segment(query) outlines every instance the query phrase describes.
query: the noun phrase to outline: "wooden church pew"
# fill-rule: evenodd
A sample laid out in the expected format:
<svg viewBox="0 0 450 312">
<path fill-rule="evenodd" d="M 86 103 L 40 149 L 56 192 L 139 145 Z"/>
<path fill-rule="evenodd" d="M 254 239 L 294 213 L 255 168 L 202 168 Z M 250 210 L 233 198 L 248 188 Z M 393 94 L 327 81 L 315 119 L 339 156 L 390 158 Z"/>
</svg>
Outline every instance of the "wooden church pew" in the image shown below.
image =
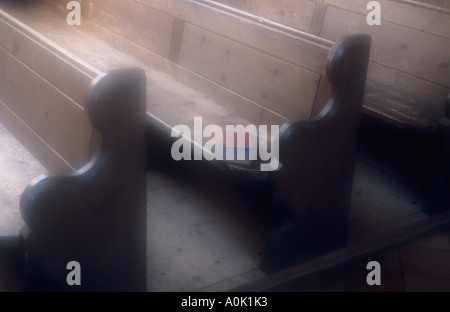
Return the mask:
<svg viewBox="0 0 450 312">
<path fill-rule="evenodd" d="M 344 37 L 335 43 L 303 32 L 268 26 L 258 20 L 233 12 L 223 13 L 206 1 L 156 2 L 152 5 L 130 1 L 82 1 L 85 11 L 80 27 L 66 24 L 66 1 L 44 1 L 39 3 L 22 1 L 1 3 L 2 52 L 7 66 L 12 68 L 0 78 L 15 87 L 4 103 L 14 111 L 18 125 L 33 127 L 30 136 L 38 137 L 43 143 L 36 150 L 49 168 L 72 167 L 76 169 L 88 159 L 97 145 L 98 133 L 91 128 L 86 118 L 80 92 L 99 73 L 123 67 L 139 67 L 145 71 L 147 78 L 147 113 L 149 128 L 163 141 L 172 143 L 177 140 L 170 133 L 179 124 L 193 129 L 195 117 L 201 117 L 205 125 L 216 125 L 223 128 L 228 125 L 276 125 L 280 127 L 280 137 L 270 141 L 273 148 L 279 143 L 279 163 L 269 175 L 276 186 L 277 209 L 286 210 L 288 219 L 268 240 L 264 265 L 269 271 L 313 255 L 344 245 L 355 158 L 355 144 L 361 110 L 371 38 L 365 35 Z M 40 87 L 28 88 L 28 96 L 33 96 L 40 106 L 24 106 L 19 87 L 24 80 L 13 73 L 22 71 L 31 83 L 46 86 L 45 97 L 53 96 L 42 101 Z M 255 164 L 225 163 L 217 161 L 218 166 L 260 175 L 260 158 Z M 242 38 L 234 38 L 224 25 L 234 25 Z M 63 135 L 54 131 L 62 131 L 76 138 L 70 146 Z M 167 159 L 172 157 L 170 148 L 161 151 Z M 129 13 L 138 15 L 131 21 Z M 262 46 L 268 47 L 269 51 L 260 50 Z M 159 146 L 152 146 L 156 154 Z"/>
</svg>

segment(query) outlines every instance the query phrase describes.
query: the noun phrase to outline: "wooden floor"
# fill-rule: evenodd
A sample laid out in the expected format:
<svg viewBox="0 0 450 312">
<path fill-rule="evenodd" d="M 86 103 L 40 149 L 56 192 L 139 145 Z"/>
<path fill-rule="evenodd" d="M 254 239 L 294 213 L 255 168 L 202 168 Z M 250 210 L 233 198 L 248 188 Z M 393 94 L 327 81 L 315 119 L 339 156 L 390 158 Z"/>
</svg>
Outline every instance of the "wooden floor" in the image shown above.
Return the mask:
<svg viewBox="0 0 450 312">
<path fill-rule="evenodd" d="M 19 205 L 20 195 L 28 184 L 36 177 L 47 172 L 43 166 L 20 144 L 16 140 L 0 123 L 0 179 L 1 183 L 0 190 L 0 237 L 3 236 L 13 235 L 13 233 L 18 233 L 23 225 L 23 221 L 20 216 Z"/>
<path fill-rule="evenodd" d="M 355 181 L 348 232 L 349 236 L 348 247 L 287 270 L 268 276 L 259 270 L 259 262 L 264 251 L 264 240 L 270 228 L 277 219 L 267 206 L 266 192 L 259 192 L 240 179 L 221 178 L 216 169 L 199 169 L 194 162 L 191 167 L 171 167 L 155 165 L 148 171 L 148 290 L 161 292 L 176 291 L 211 291 L 287 289 L 282 286 L 315 275 L 372 252 L 381 251 L 440 227 L 450 221 L 448 212 L 433 218 L 423 212 L 424 198 L 419 190 L 387 174 L 363 161 L 359 161 L 356 168 Z M 30 180 L 46 171 L 34 159 L 4 128 L 0 127 L 0 221 L 0 236 L 16 236 L 23 223 L 17 206 L 21 192 Z M 2 277 L 10 271 L 3 265 L 0 258 L 0 290 L 8 292 L 10 285 L 2 284 Z M 15 285 L 14 290 L 21 289 L 22 285 Z"/>
<path fill-rule="evenodd" d="M 149 291 L 206 291 L 253 290 L 261 291 L 278 287 L 284 284 L 310 276 L 368 254 L 380 251 L 423 235 L 450 221 L 449 214 L 433 219 L 422 210 L 425 199 L 418 190 L 407 186 L 366 163 L 359 162 L 356 169 L 355 182 L 348 233 L 349 237 L 348 247 L 281 272 L 267 276 L 257 268 L 264 249 L 264 237 L 270 223 L 270 213 L 263 209 L 258 221 L 253 219 L 238 209 L 250 210 L 254 213 L 258 208 L 243 205 L 244 200 L 236 192 L 232 201 L 227 197 L 233 192 L 224 188 L 208 191 L 204 184 L 193 181 L 184 181 L 179 177 L 171 176 L 164 172 L 150 171 L 149 176 L 149 208 L 150 216 L 148 221 L 149 257 Z M 208 183 L 209 190 L 214 187 Z"/>
</svg>

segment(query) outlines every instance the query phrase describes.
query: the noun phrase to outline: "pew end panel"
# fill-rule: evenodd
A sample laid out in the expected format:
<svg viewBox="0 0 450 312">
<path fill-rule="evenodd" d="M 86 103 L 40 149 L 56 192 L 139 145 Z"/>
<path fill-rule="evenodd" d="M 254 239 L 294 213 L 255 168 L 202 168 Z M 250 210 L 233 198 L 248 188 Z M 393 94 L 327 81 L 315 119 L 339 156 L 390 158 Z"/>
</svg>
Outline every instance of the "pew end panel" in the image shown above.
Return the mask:
<svg viewBox="0 0 450 312">
<path fill-rule="evenodd" d="M 354 35 L 343 38 L 336 43 L 330 51 L 327 63 L 327 76 L 331 87 L 331 96 L 322 112 L 316 117 L 307 121 L 296 121 L 283 124 L 280 141 L 280 159 L 281 167 L 275 175 L 277 190 L 276 202 L 279 207 L 287 212 L 285 222 L 272 232 L 262 264 L 268 272 L 346 245 L 348 217 L 353 186 L 353 177 L 356 158 L 356 146 L 371 43 L 371 37 L 367 35 Z"/>
<path fill-rule="evenodd" d="M 27 270 L 33 278 L 37 279 L 39 285 L 46 285 L 52 290 L 74 291 L 66 282 L 68 262 L 76 261 L 81 265 L 82 284 L 74 289 L 85 291 L 146 291 L 146 184 L 145 75 L 141 69 L 125 69 L 109 72 L 98 76 L 90 86 L 89 97 L 87 106 L 92 125 L 102 134 L 102 147 L 88 165 L 71 175 L 61 176 L 42 176 L 33 181 L 22 194 L 20 205 L 25 225 L 21 232 L 21 237 Z"/>
</svg>

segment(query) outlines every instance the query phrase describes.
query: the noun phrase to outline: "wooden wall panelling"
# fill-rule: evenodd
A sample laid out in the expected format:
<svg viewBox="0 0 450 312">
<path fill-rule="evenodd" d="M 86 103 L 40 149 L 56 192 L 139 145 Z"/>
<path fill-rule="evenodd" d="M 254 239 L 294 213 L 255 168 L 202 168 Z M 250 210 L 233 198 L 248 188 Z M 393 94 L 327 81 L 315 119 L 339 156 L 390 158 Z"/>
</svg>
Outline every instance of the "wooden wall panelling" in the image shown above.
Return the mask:
<svg viewBox="0 0 450 312">
<path fill-rule="evenodd" d="M 161 69 L 176 76 L 180 70 L 187 81 L 196 86 L 211 86 L 212 82 L 205 79 L 199 79 L 199 76 L 185 70 L 169 61 L 158 54 L 147 49 L 133 41 L 129 40 L 118 34 L 96 24 L 87 18 L 83 28 L 67 29 L 66 25 L 52 25 L 51 30 L 39 28 L 44 34 L 88 63 L 93 65 L 100 70 L 109 70 L 122 67 L 144 66 L 148 65 L 147 72 L 147 77 L 149 81 L 149 97 L 148 110 L 150 114 L 159 114 L 161 104 L 153 100 L 159 96 L 158 100 L 176 102 L 182 105 L 188 105 L 190 96 L 183 97 L 178 94 L 188 92 L 186 87 L 171 80 L 163 74 L 149 68 Z M 261 116 L 261 108 L 248 100 L 226 91 L 220 85 L 215 85 L 213 93 L 218 95 L 225 107 L 233 107 L 244 116 L 250 116 L 252 122 L 259 123 Z M 174 19 L 180 23 L 174 29 L 173 34 L 178 33 L 180 43 L 176 43 L 173 39 L 171 46 L 175 52 L 180 49 L 175 46 L 181 43 L 184 20 Z M 211 110 L 216 109 L 216 104 L 212 100 L 204 99 L 198 96 L 198 92 L 190 92 L 197 95 L 196 101 L 203 104 L 211 103 Z M 128 57 L 119 51 L 121 50 L 129 55 L 131 54 L 146 64 L 139 63 L 134 57 Z M 169 92 L 173 95 L 168 99 L 164 92 Z M 98 39 L 106 39 L 108 44 L 102 43 Z M 93 36 L 86 36 L 85 30 L 89 32 Z M 111 45 L 117 49 L 111 49 Z"/>
<path fill-rule="evenodd" d="M 390 0 L 393 1 L 399 2 L 414 6 L 440 11 L 449 13 L 446 6 L 448 2 L 448 0 Z"/>
<path fill-rule="evenodd" d="M 417 2 L 427 4 L 434 6 L 442 6 L 443 4 L 443 0 L 416 0 L 411 2 Z"/>
<path fill-rule="evenodd" d="M 435 10 L 408 5 L 404 3 L 400 3 L 388 2 L 383 10 L 383 19 L 401 25 L 428 33 L 447 38 L 450 38 L 450 12 L 442 12 Z"/>
<path fill-rule="evenodd" d="M 309 31 L 316 4 L 314 1 L 306 0 L 302 1 L 294 0 L 281 0 L 277 1 L 265 0 L 246 0 L 242 1 L 232 0 L 217 0 L 216 2 L 231 6 L 231 7 L 245 11 L 263 18 L 266 18 L 277 22 L 300 30 Z"/>
<path fill-rule="evenodd" d="M 73 71 L 74 65 L 69 63 L 60 56 L 60 51 L 50 50 L 48 45 L 44 48 L 43 41 L 38 38 L 34 38 L 32 33 L 27 33 L 10 27 L 7 23 L 7 19 L 0 19 L 0 46 L 13 55 L 31 69 L 36 72 L 41 76 L 70 97 L 79 105 L 84 106 L 85 95 L 83 91 L 87 88 L 92 78 L 96 73 L 84 68 L 83 70 Z M 70 71 L 73 72 L 74 78 L 69 80 L 67 79 L 61 79 L 61 73 Z M 0 13 L 0 17 L 3 17 Z"/>
<path fill-rule="evenodd" d="M 318 68 L 321 64 L 312 64 L 308 55 L 314 55 L 321 49 L 319 44 L 317 51 L 302 51 L 300 41 L 295 38 L 297 34 L 290 29 L 274 29 L 266 25 L 262 26 L 257 20 L 248 20 L 233 13 L 223 14 L 214 2 L 204 0 L 190 1 L 135 0 L 132 5 L 138 3 L 144 7 L 160 13 L 171 15 L 174 19 L 172 31 L 170 35 L 170 44 L 167 58 L 174 62 L 178 62 L 180 44 L 182 37 L 183 27 L 185 22 L 210 30 L 214 33 L 263 51 L 271 55 L 318 72 L 323 72 L 323 68 Z M 405 24 L 407 28 L 438 34 L 448 38 L 449 28 L 445 26 L 449 21 L 448 16 L 444 12 L 434 11 L 392 0 L 381 0 L 383 21 Z M 255 105 L 255 98 L 248 99 L 232 96 L 221 85 L 217 80 L 209 81 L 210 77 L 201 77 L 201 75 L 192 75 L 189 71 L 166 62 L 162 67 L 168 68 L 170 73 L 186 84 L 204 91 L 215 100 L 220 102 L 224 95 L 232 101 L 226 101 L 230 107 L 243 109 L 239 102 L 246 103 L 244 111 L 249 115 Z M 403 92 L 409 92 L 405 87 L 407 81 L 415 80 L 415 86 L 413 92 L 418 93 L 419 98 L 432 93 L 431 103 L 440 103 L 443 92 L 435 93 L 433 91 L 442 87 L 442 83 L 429 82 L 430 77 L 425 77 L 418 76 L 419 69 L 411 73 L 402 68 L 390 68 L 391 64 L 386 64 L 375 62 L 370 65 L 384 69 L 373 74 L 369 70 L 369 78 L 377 80 L 384 75 L 379 72 L 387 71 L 386 78 L 382 78 L 381 83 L 387 83 L 393 79 L 398 81 L 396 85 Z M 314 10 L 310 20 L 310 31 L 316 34 L 321 31 L 322 20 L 332 10 L 342 8 L 350 12 L 360 13 L 359 18 L 365 24 L 366 6 L 355 0 L 325 0 L 314 3 Z M 278 9 L 285 5 L 285 1 L 276 4 L 272 3 L 258 6 L 260 10 L 282 15 Z M 251 0 L 237 3 L 230 0 L 219 2 L 243 9 L 251 9 L 254 4 Z M 109 10 L 106 6 L 108 1 L 90 0 L 91 7 L 99 6 Z M 269 109 L 262 108 L 262 118 L 272 111 L 273 107 Z M 301 2 L 305 9 L 302 14 L 306 12 L 312 1 Z M 316 99 L 313 110 L 320 111 L 320 100 Z M 438 65 L 445 70 L 446 64 L 444 60 Z M 149 59 L 147 53 L 142 50 L 145 59 Z M 355 30 L 358 24 L 352 26 Z"/>
<path fill-rule="evenodd" d="M 87 19 L 85 23 L 86 31 L 90 32 L 98 38 L 105 41 L 111 46 L 125 53 L 133 56 L 153 69 L 148 77 L 150 85 L 154 86 L 156 82 L 153 77 L 159 80 L 161 75 L 169 75 L 164 80 L 171 76 L 184 85 L 184 89 L 188 86 L 195 87 L 196 91 L 208 95 L 214 102 L 219 100 L 222 105 L 251 122 L 257 125 L 260 121 L 261 115 L 261 108 L 253 102 L 237 94 L 233 93 L 219 85 L 183 67 L 177 65 L 165 58 L 129 40 L 98 25 Z M 151 96 L 155 91 L 151 89 L 148 109 L 150 114 L 155 104 Z"/>
<path fill-rule="evenodd" d="M 204 28 L 211 29 L 215 33 L 237 42 L 244 42 L 246 46 L 265 51 L 269 54 L 316 72 L 325 72 L 325 63 L 329 46 L 320 44 L 310 45 L 299 39 L 296 34 L 287 33 L 286 31 L 263 27 L 259 23 L 231 14 L 224 14 L 216 9 L 205 5 L 188 1 L 179 2 L 163 1 L 146 1 L 138 0 L 137 2 L 150 6 L 154 9 L 173 15 L 181 30 L 180 24 L 189 23 Z M 87 24 L 96 35 L 100 35 L 114 46 L 136 56 L 154 68 L 168 73 L 181 82 L 205 94 L 221 104 L 254 123 L 260 123 L 261 113 L 255 115 L 255 110 L 261 109 L 252 99 L 244 98 L 232 92 L 227 91 L 219 82 L 210 81 L 208 77 L 204 77 L 182 67 L 176 66 L 163 57 L 163 59 L 138 45 L 117 34 L 100 27 L 89 18 Z M 178 55 L 175 48 L 172 52 L 171 60 L 176 60 Z M 172 35 L 172 48 L 177 46 L 177 40 Z M 330 41 L 320 41 L 324 43 L 331 45 Z M 321 56 L 323 60 L 318 60 L 317 55 Z M 179 30 L 172 33 L 179 35 Z M 91 0 L 92 4 L 99 0 Z M 315 36 L 310 36 L 313 41 Z"/>
<path fill-rule="evenodd" d="M 72 0 L 45 0 L 44 2 L 46 1 L 52 4 L 56 5 L 57 9 L 59 9 L 60 13 L 63 13 L 63 16 L 68 16 L 66 15 L 70 12 L 67 9 L 67 4 Z M 77 0 L 78 3 L 80 3 L 81 8 L 82 20 L 82 24 L 88 13 L 89 5 L 89 0 Z"/>
<path fill-rule="evenodd" d="M 397 70 L 372 62 L 369 65 L 368 79 L 371 80 L 381 82 L 386 85 L 392 87 L 402 92 L 407 93 L 417 99 L 433 103 L 438 107 L 442 108 L 442 104 L 448 94 L 449 88 L 422 79 L 407 73 Z"/>
<path fill-rule="evenodd" d="M 62 8 L 66 9 L 67 3 L 69 3 L 70 0 L 47 0 L 47 1 L 57 5 Z"/>
<path fill-rule="evenodd" d="M 185 25 L 185 32 L 180 57 L 180 64 L 256 102 L 263 106 L 290 118 L 309 118 L 314 100 L 319 79 L 319 75 L 308 71 L 257 50 L 251 49 L 241 44 L 191 25 Z"/>
<path fill-rule="evenodd" d="M 108 29 L 141 45 L 148 49 L 157 53 L 164 57 L 168 58 L 169 54 L 174 24 L 174 17 L 162 12 L 156 10 L 148 6 L 145 6 L 134 1 L 100 0 L 102 1 L 91 1 L 89 11 L 89 19 Z"/>
<path fill-rule="evenodd" d="M 186 22 L 208 30 L 212 32 L 238 42 L 244 43 L 248 46 L 265 52 L 269 54 L 315 72 L 320 72 L 325 73 L 325 66 L 323 60 L 326 60 L 327 55 L 332 42 L 318 38 L 315 36 L 290 28 L 278 28 L 262 24 L 255 20 L 245 18 L 231 12 L 227 14 L 215 7 L 208 6 L 205 2 L 187 1 L 140 0 L 135 1 L 152 7 L 182 19 Z M 298 38 L 310 38 L 311 41 L 317 41 L 317 45 L 312 45 L 306 44 Z M 320 58 L 316 57 L 320 54 Z"/>
<path fill-rule="evenodd" d="M 329 39 L 334 40 L 346 34 L 360 32 L 364 32 L 372 35 L 374 42 L 371 55 L 371 60 L 378 63 L 413 75 L 444 86 L 450 86 L 450 81 L 449 71 L 450 65 L 450 61 L 448 52 L 450 47 L 450 40 L 398 25 L 386 22 L 381 27 L 374 27 L 368 26 L 364 16 L 339 9 L 333 8 L 328 8 L 321 35 Z"/>
<path fill-rule="evenodd" d="M 0 80 L 4 82 L 0 86 L 0 98 L 16 114 L 39 135 L 66 160 L 74 167 L 78 169 L 88 162 L 88 154 L 92 127 L 90 125 L 85 111 L 57 89 L 5 51 L 0 48 L 0 65 L 2 69 L 0 73 Z"/>
<path fill-rule="evenodd" d="M 7 128 L 22 145 L 26 146 L 27 150 L 31 151 L 35 158 L 50 172 L 54 174 L 67 174 L 72 172 L 76 169 L 73 167 L 50 146 L 46 142 L 42 137 L 41 137 L 13 112 L 5 103 L 0 100 L 0 123 Z"/>
<path fill-rule="evenodd" d="M 425 7 L 419 7 L 403 2 L 399 2 L 392 0 L 378 0 L 381 6 L 382 21 L 390 22 L 414 29 L 422 31 L 444 37 L 450 38 L 450 19 L 448 13 L 436 10 L 431 10 Z M 352 12 L 358 13 L 367 16 L 369 10 L 366 9 L 367 2 L 358 0 L 323 0 L 326 4 Z"/>
<path fill-rule="evenodd" d="M 55 45 L 33 28 L 28 26 L 28 23 L 37 25 L 53 33 L 56 28 L 47 27 L 49 18 L 41 17 L 44 22 L 35 17 L 40 15 L 39 10 L 43 2 L 38 4 L 33 3 L 24 8 L 11 6 L 7 3 L 2 7 L 5 11 L 0 12 L 0 45 L 3 49 L 5 59 L 10 57 L 19 73 L 27 72 L 24 79 L 19 79 L 14 71 L 13 75 L 18 81 L 16 89 L 7 89 L 16 95 L 8 94 L 9 97 L 24 97 L 23 90 L 30 89 L 31 95 L 24 104 L 29 108 L 21 107 L 19 112 L 15 102 L 6 102 L 10 106 L 16 109 L 17 114 L 11 110 L 4 119 L 8 119 L 9 128 L 14 130 L 17 137 L 21 138 L 24 143 L 39 161 L 52 173 L 65 173 L 84 166 L 89 159 L 89 150 L 92 128 L 87 122 L 87 117 L 84 111 L 86 92 L 91 80 L 98 72 L 80 59 L 73 56 L 68 58 L 68 52 Z M 68 27 L 65 23 L 66 11 L 57 10 L 46 13 L 53 15 L 52 21 L 58 22 L 58 16 L 64 17 L 59 22 Z M 74 145 L 68 143 L 57 137 L 59 132 L 70 133 L 70 137 L 74 139 Z M 34 114 L 41 117 L 39 125 L 26 122 Z M 43 121 L 42 115 L 44 111 L 47 119 Z M 42 91 L 33 87 L 44 86 Z M 8 14 L 8 10 L 14 12 L 13 16 Z M 42 98 L 40 92 L 47 92 Z M 62 118 L 68 118 L 68 122 L 64 122 Z M 20 86 L 26 89 L 19 90 Z"/>
<path fill-rule="evenodd" d="M 364 15 L 329 6 L 325 18 L 321 35 L 329 39 L 333 40 L 349 33 L 366 32 L 372 35 L 373 41 L 368 79 L 376 83 L 368 83 L 366 101 L 364 112 L 374 113 L 379 118 L 385 119 L 388 113 L 388 121 L 404 123 L 413 125 L 417 122 L 425 121 L 424 116 L 429 120 L 423 124 L 433 125 L 439 121 L 443 113 L 443 105 L 450 86 L 450 39 L 392 23 L 383 21 L 381 26 L 376 27 L 368 26 Z M 384 104 L 379 102 L 377 98 L 389 94 L 393 97 L 386 100 Z M 380 91 L 384 88 L 377 83 L 390 87 L 389 91 L 385 88 L 386 94 Z M 405 106 L 404 100 L 410 99 L 412 107 Z M 391 101 L 396 98 L 397 98 L 395 109 Z M 411 114 L 411 123 L 404 118 Z M 397 94 L 391 92 L 393 88 L 401 92 Z"/>
<path fill-rule="evenodd" d="M 406 26 L 407 27 L 449 38 L 450 36 L 450 30 L 449 11 L 445 9 L 435 10 L 424 7 L 415 6 L 410 4 L 405 1 L 397 0 L 379 0 L 382 10 L 382 20 Z M 344 9 L 348 11 L 358 13 L 366 16 L 369 12 L 366 7 L 367 2 L 356 0 L 321 0 L 316 2 L 316 11 L 319 11 L 320 8 L 324 6 L 330 6 Z M 162 0 L 138 0 L 136 1 L 151 3 L 155 5 Z M 207 0 L 193 0 L 189 2 L 214 2 Z"/>
</svg>

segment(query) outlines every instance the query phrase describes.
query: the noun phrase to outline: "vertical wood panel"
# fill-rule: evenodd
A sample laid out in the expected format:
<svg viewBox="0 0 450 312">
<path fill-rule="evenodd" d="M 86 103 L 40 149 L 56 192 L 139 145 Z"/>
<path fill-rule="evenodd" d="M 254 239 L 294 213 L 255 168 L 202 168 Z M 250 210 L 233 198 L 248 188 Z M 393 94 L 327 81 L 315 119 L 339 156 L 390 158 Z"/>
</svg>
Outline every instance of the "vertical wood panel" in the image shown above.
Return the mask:
<svg viewBox="0 0 450 312">
<path fill-rule="evenodd" d="M 178 63 L 182 40 L 184 28 L 184 20 L 183 20 L 179 18 L 175 18 L 174 23 L 170 49 L 168 59 L 176 63 Z"/>
<path fill-rule="evenodd" d="M 327 7 L 325 3 L 321 2 L 317 2 L 315 8 L 314 13 L 312 19 L 311 26 L 309 30 L 309 32 L 315 35 L 319 35 L 321 31 L 323 22 L 325 15 L 326 9 Z"/>
</svg>

